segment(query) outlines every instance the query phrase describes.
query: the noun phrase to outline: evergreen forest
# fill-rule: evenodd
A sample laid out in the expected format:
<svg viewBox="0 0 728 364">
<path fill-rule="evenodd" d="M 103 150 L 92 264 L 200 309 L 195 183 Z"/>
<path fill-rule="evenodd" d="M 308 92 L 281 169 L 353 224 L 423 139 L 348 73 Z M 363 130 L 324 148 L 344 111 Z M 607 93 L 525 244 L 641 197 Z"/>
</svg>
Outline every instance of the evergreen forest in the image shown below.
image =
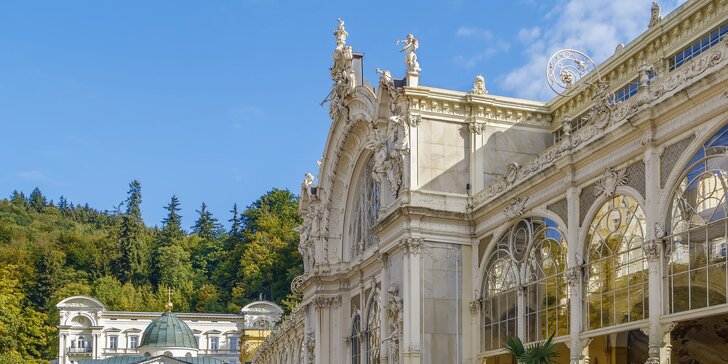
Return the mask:
<svg viewBox="0 0 728 364">
<path fill-rule="evenodd" d="M 299 238 L 294 228 L 300 225 L 297 197 L 287 190 L 273 189 L 242 210 L 234 203 L 226 217 L 214 217 L 204 202 L 199 206 L 190 232 L 183 228 L 179 199 L 173 195 L 165 207 L 166 217 L 154 227 L 144 224 L 141 211 L 142 187 L 138 181 L 131 181 L 125 202 L 113 211 L 101 211 L 86 205 L 74 204 L 61 196 L 55 201 L 50 200 L 37 188 L 28 195 L 16 191 L 7 199 L 0 200 L 0 364 L 45 363 L 58 356 L 57 327 L 59 320 L 56 304 L 64 298 L 75 295 L 87 295 L 100 300 L 108 310 L 141 311 L 162 311 L 170 288 L 175 311 L 236 313 L 246 304 L 262 296 L 290 310 L 301 299 L 290 292 L 290 281 L 304 271 L 297 247 Z M 224 229 L 221 218 L 229 223 Z"/>
</svg>

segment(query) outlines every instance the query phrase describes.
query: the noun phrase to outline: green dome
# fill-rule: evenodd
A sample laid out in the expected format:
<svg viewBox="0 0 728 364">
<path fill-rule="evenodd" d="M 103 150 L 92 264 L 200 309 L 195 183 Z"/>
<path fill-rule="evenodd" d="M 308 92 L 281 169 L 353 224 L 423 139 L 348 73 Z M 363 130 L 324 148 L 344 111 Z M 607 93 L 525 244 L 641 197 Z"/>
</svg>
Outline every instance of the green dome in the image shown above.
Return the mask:
<svg viewBox="0 0 728 364">
<path fill-rule="evenodd" d="M 144 346 L 166 348 L 186 348 L 197 349 L 198 347 L 196 339 L 188 325 L 170 311 L 166 311 L 162 315 L 151 322 L 144 331 L 141 342 L 140 347 Z"/>
</svg>

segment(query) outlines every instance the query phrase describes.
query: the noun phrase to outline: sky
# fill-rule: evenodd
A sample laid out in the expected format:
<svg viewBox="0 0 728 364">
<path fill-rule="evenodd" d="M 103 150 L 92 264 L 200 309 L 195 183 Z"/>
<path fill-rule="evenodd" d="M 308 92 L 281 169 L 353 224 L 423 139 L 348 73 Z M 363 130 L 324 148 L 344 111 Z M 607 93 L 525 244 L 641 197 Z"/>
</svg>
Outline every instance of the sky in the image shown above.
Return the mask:
<svg viewBox="0 0 728 364">
<path fill-rule="evenodd" d="M 395 77 L 402 77 L 406 69 L 396 41 L 412 32 L 419 40 L 420 85 L 468 91 L 476 74 L 484 74 L 489 93 L 547 101 L 555 95 L 548 89 L 543 72 L 550 54 L 563 47 L 583 50 L 599 63 L 611 55 L 619 43 L 626 44 L 647 29 L 651 0 L 511 0 L 373 1 L 343 2 L 263 0 L 209 1 L 86 1 L 5 1 L 0 6 L 0 196 L 9 196 L 14 189 L 28 193 L 37 186 L 50 199 L 65 199 L 109 211 L 124 201 L 130 180 L 138 179 L 142 185 L 142 213 L 147 225 L 159 225 L 171 195 L 180 197 L 184 225 L 190 227 L 203 200 L 218 219 L 226 224 L 234 202 L 243 208 L 274 187 L 298 193 L 304 172 L 316 173 L 331 122 L 327 107 L 319 105 L 331 89 L 330 71 L 337 17 L 344 19 L 353 51 L 363 52 L 366 77 L 372 85 L 378 83 L 374 68 L 390 69 Z M 662 0 L 663 16 L 675 8 L 681 0 Z"/>
</svg>

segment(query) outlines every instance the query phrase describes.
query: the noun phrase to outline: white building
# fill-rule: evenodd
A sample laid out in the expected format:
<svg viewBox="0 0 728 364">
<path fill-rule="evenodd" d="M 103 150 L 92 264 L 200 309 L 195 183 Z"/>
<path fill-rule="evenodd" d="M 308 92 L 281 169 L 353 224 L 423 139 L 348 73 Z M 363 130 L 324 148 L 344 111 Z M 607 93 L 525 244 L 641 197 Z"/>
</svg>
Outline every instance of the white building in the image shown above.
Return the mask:
<svg viewBox="0 0 728 364">
<path fill-rule="evenodd" d="M 272 328 L 283 313 L 282 309 L 274 303 L 266 301 L 256 301 L 244 307 L 239 314 L 189 313 L 132 312 L 108 311 L 101 302 L 89 297 L 75 296 L 64 299 L 56 305 L 60 313 L 59 338 L 59 364 L 75 364 L 83 360 L 122 357 L 153 357 L 161 355 L 177 357 L 206 357 L 219 359 L 223 363 L 238 364 L 240 359 L 240 335 L 246 335 L 245 330 L 257 330 L 261 328 Z M 167 327 L 179 330 L 168 338 Z M 160 345 L 165 340 L 180 344 L 170 346 Z M 149 326 L 154 321 L 155 325 Z"/>
<path fill-rule="evenodd" d="M 362 54 L 354 53 L 342 20 L 335 32 L 330 108 L 331 124 L 316 180 L 308 173 L 302 187 L 300 211 L 303 218 L 300 247 L 306 271 L 291 286 L 304 294 L 302 304 L 257 351 L 255 364 L 513 363 L 504 350 L 504 338 L 516 335 L 529 344 L 554 334 L 560 363 L 718 363 L 728 356 L 728 100 L 728 0 L 689 0 L 664 18 L 653 4 L 649 28 L 627 45 L 614 47 L 616 53 L 597 66 L 578 51 L 558 52 L 547 67 L 548 76 L 531 82 L 550 82 L 560 94 L 545 102 L 490 95 L 482 77 L 476 77 L 472 90 L 448 90 L 427 86 L 416 55 L 417 39 L 410 35 L 403 41 L 406 72 L 400 80 L 384 69 L 376 89 L 362 79 Z"/>
</svg>

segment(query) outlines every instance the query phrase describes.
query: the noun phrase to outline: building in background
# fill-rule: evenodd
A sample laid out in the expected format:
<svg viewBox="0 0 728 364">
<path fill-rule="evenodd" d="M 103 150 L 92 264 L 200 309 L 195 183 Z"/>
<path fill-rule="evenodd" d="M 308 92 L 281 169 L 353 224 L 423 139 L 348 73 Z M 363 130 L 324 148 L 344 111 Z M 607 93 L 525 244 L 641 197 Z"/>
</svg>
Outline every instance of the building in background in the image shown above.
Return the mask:
<svg viewBox="0 0 728 364">
<path fill-rule="evenodd" d="M 107 311 L 102 303 L 90 297 L 76 296 L 64 299 L 56 305 L 60 313 L 59 337 L 59 364 L 148 363 L 216 363 L 241 364 L 241 343 L 254 352 L 257 343 L 267 335 L 282 315 L 282 309 L 274 303 L 266 301 L 256 301 L 244 307 L 239 314 L 193 313 L 172 313 L 171 304 L 166 312 L 137 312 Z"/>
<path fill-rule="evenodd" d="M 724 0 L 690 0 L 663 18 L 657 4 L 643 10 L 651 19 L 644 32 L 597 66 L 584 53 L 564 49 L 543 65 L 547 77 L 531 81 L 549 83 L 559 94 L 547 103 L 488 94 L 484 76 L 475 77 L 471 91 L 449 90 L 426 86 L 416 37 L 409 35 L 401 41 L 406 71 L 401 79 L 382 69 L 376 89 L 363 80 L 363 56 L 347 44 L 348 33 L 339 19 L 331 71 L 333 87 L 328 97 L 331 124 L 317 176 L 307 173 L 301 188 L 300 211 L 305 223 L 299 230 L 305 273 L 293 281 L 292 289 L 303 294 L 302 304 L 263 342 L 254 359 L 255 364 L 513 363 L 505 348 L 505 337 L 518 335 L 527 345 L 554 335 L 560 363 L 718 363 L 728 356 L 728 75 L 728 2 Z"/>
</svg>

